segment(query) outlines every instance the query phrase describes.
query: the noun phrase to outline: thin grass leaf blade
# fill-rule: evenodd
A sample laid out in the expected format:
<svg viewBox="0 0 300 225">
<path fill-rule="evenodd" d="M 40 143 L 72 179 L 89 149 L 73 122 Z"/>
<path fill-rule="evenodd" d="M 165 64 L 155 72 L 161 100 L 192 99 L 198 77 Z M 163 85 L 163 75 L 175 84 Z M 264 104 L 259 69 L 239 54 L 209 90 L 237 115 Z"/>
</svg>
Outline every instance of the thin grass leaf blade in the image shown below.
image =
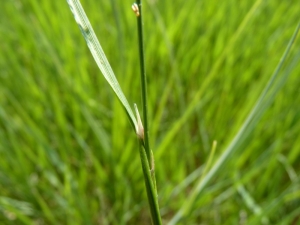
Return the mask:
<svg viewBox="0 0 300 225">
<path fill-rule="evenodd" d="M 183 218 L 191 212 L 192 206 L 207 185 L 216 175 L 226 163 L 231 155 L 237 151 L 246 138 L 253 130 L 255 126 L 266 110 L 268 105 L 270 105 L 270 103 L 266 105 L 263 103 L 267 102 L 271 102 L 279 91 L 282 86 L 280 85 L 275 86 L 275 90 L 270 96 L 266 96 L 274 85 L 275 81 L 278 76 L 283 64 L 287 58 L 296 39 L 300 28 L 300 23 L 299 23 L 295 30 L 283 55 L 275 70 L 255 104 L 248 116 L 236 135 L 208 173 L 197 184 L 195 188 L 190 196 L 185 203 L 181 208 L 175 215 L 167 225 L 175 225 Z M 287 77 L 290 73 L 284 73 L 283 76 Z"/>
<path fill-rule="evenodd" d="M 79 0 L 67 0 L 68 4 L 81 31 L 92 54 L 94 59 L 96 62 L 103 75 L 115 93 L 125 109 L 127 114 L 134 129 L 137 127 L 137 122 L 132 110 L 123 92 L 122 91 L 120 86 L 108 61 L 98 40 L 93 29 Z"/>
</svg>

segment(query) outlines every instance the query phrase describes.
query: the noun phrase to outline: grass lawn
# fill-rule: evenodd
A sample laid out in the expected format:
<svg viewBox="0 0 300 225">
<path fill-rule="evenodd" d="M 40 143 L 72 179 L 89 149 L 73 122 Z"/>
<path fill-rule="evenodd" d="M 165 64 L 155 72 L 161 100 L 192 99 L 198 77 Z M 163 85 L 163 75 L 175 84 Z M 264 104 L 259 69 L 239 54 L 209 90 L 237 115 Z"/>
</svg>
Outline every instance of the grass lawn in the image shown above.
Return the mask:
<svg viewBox="0 0 300 225">
<path fill-rule="evenodd" d="M 155 159 L 155 170 L 159 203 L 163 224 L 214 224 L 218 225 L 247 224 L 300 224 L 300 38 L 298 34 L 287 56 L 279 63 L 299 22 L 300 9 L 298 0 L 229 0 L 225 1 L 207 0 L 174 1 L 143 0 L 145 55 L 148 88 L 150 140 Z M 0 224 L 31 224 L 35 225 L 62 224 L 78 225 L 85 224 L 151 224 L 151 220 L 139 154 L 139 143 L 122 106 L 98 68 L 80 32 L 66 1 L 11 0 L 1 3 L 0 27 Z M 141 91 L 136 17 L 131 8 L 132 1 L 114 0 L 107 1 L 81 0 L 82 4 L 123 91 L 131 107 L 135 103 L 141 108 Z M 213 148 L 214 140 L 218 144 Z"/>
</svg>

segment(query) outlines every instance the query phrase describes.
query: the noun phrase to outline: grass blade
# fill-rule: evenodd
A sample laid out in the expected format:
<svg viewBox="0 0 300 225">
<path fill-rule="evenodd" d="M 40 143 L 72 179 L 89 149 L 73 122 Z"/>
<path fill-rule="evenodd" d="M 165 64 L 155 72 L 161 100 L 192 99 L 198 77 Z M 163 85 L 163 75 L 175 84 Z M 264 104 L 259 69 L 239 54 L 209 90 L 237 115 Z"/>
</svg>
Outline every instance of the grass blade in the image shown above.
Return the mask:
<svg viewBox="0 0 300 225">
<path fill-rule="evenodd" d="M 176 224 L 180 220 L 188 214 L 190 213 L 191 205 L 193 205 L 197 198 L 202 192 L 206 186 L 225 164 L 229 158 L 229 156 L 236 152 L 239 147 L 248 134 L 250 133 L 261 116 L 266 109 L 264 102 L 270 100 L 268 97 L 266 100 L 266 96 L 278 76 L 279 72 L 283 65 L 288 55 L 289 54 L 297 36 L 300 26 L 300 22 L 295 30 L 295 31 L 277 67 L 268 82 L 256 103 L 252 110 L 236 135 L 219 159 L 203 179 L 197 185 L 190 196 L 180 210 L 176 214 L 172 219 L 169 224 L 170 225 Z"/>
<path fill-rule="evenodd" d="M 125 96 L 122 91 L 120 86 L 108 61 L 97 38 L 93 29 L 81 5 L 79 0 L 67 0 L 68 3 L 76 21 L 80 29 L 95 60 L 97 64 L 103 75 L 115 93 L 125 109 L 127 114 L 134 129 L 137 127 L 137 122 L 132 110 Z"/>
</svg>

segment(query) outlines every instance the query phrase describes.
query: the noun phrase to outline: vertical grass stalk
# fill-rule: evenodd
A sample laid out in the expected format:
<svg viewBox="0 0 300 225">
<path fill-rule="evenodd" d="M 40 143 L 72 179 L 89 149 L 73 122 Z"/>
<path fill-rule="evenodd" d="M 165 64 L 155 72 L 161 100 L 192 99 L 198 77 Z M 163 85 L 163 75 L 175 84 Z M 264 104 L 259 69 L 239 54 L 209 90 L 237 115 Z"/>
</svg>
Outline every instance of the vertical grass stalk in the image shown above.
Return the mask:
<svg viewBox="0 0 300 225">
<path fill-rule="evenodd" d="M 142 15 L 141 0 L 138 0 L 137 3 L 138 8 L 138 12 L 136 13 L 137 17 L 138 36 L 139 48 L 140 67 L 141 83 L 141 88 L 142 88 L 141 92 L 142 96 L 143 116 L 144 133 L 145 136 L 144 141 L 146 153 L 149 160 L 149 165 L 150 167 L 151 157 L 149 140 L 149 136 L 148 115 L 148 109 L 147 104 L 148 106 L 147 97 L 147 86 L 146 73 L 145 66 L 144 51 L 143 34 Z"/>
<path fill-rule="evenodd" d="M 137 17 L 138 37 L 140 65 L 141 83 L 142 104 L 143 110 L 143 115 L 144 133 L 143 138 L 140 138 L 140 154 L 143 170 L 148 199 L 151 213 L 152 219 L 153 224 L 162 224 L 160 214 L 157 195 L 156 186 L 154 166 L 154 157 L 150 147 L 149 138 L 148 108 L 147 95 L 147 82 L 145 66 L 144 50 L 143 35 L 142 7 L 141 0 L 138 0 L 136 4 L 135 2 L 132 7 Z"/>
</svg>

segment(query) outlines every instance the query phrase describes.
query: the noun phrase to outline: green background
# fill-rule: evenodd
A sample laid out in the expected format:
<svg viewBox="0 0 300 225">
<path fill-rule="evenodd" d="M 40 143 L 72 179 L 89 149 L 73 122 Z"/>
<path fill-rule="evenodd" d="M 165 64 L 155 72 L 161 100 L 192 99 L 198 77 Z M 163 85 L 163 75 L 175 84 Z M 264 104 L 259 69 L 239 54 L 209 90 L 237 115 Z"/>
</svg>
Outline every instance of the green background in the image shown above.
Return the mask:
<svg viewBox="0 0 300 225">
<path fill-rule="evenodd" d="M 138 142 L 122 107 L 96 65 L 77 26 L 66 1 L 5 0 L 1 3 L 0 28 L 0 224 L 150 224 L 150 216 L 138 151 Z M 219 142 L 208 169 L 212 167 L 236 135 L 274 71 L 299 21 L 300 9 L 298 0 L 265 0 L 249 1 L 229 0 L 225 1 L 207 0 L 170 1 L 149 0 L 143 2 L 146 68 L 148 79 L 149 113 L 151 146 L 154 152 L 158 194 L 163 223 L 167 224 L 184 203 L 202 176 L 210 154 L 213 141 Z M 240 140 L 235 151 L 196 199 L 191 211 L 179 224 L 298 224 L 300 216 L 300 182 L 299 178 L 300 156 L 300 41 L 298 37 L 267 97 L 255 121 Z M 136 103 L 141 109 L 140 83 L 136 20 L 129 1 L 114 0 L 98 1 L 86 0 L 82 3 L 107 57 L 130 104 Z"/>
</svg>

